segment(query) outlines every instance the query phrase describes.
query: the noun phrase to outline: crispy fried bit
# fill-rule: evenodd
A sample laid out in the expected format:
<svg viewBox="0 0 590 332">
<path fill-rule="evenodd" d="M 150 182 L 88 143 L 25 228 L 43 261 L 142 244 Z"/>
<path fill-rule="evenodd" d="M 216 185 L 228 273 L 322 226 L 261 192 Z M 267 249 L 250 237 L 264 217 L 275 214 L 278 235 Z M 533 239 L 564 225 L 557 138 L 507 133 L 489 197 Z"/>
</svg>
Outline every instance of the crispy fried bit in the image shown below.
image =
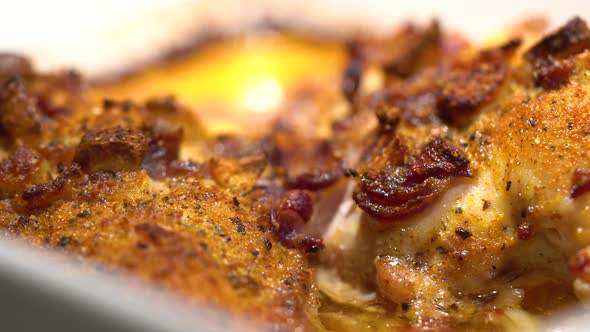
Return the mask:
<svg viewBox="0 0 590 332">
<path fill-rule="evenodd" d="M 342 169 L 340 167 L 332 169 L 326 170 L 318 168 L 313 168 L 312 171 L 306 172 L 297 176 L 293 178 L 289 178 L 286 185 L 290 189 L 300 189 L 305 190 L 316 191 L 324 189 L 329 187 L 335 183 L 341 178 L 343 174 Z"/>
<path fill-rule="evenodd" d="M 291 218 L 281 218 L 281 213 L 284 212 L 295 213 L 297 219 L 305 223 L 308 222 L 311 217 L 313 210 L 312 202 L 309 194 L 302 190 L 291 190 L 286 194 L 281 203 L 279 210 L 279 219 L 289 222 Z"/>
<path fill-rule="evenodd" d="M 206 131 L 199 119 L 195 116 L 194 112 L 185 106 L 172 95 L 166 95 L 168 96 L 155 97 L 148 100 L 145 105 L 146 109 L 159 120 L 166 123 L 175 129 L 178 128 L 182 128 L 183 132 L 183 139 L 186 141 L 191 141 L 204 138 Z"/>
<path fill-rule="evenodd" d="M 383 104 L 382 104 L 376 109 L 376 114 L 381 131 L 394 131 L 397 127 L 400 121 L 400 109 L 393 107 L 389 107 Z"/>
<path fill-rule="evenodd" d="M 435 58 L 440 47 L 441 37 L 440 24 L 434 19 L 428 27 L 421 31 L 417 29 L 412 29 L 408 33 L 404 33 L 406 39 L 407 38 L 405 47 L 399 47 L 397 52 L 395 52 L 392 58 L 385 64 L 384 69 L 387 73 L 397 75 L 403 77 L 407 77 L 416 71 L 417 68 L 424 62 L 428 63 L 429 58 Z"/>
<path fill-rule="evenodd" d="M 583 51 L 590 48 L 590 30 L 585 21 L 578 17 L 574 17 L 562 27 L 553 33 L 546 36 L 526 52 L 525 56 L 529 61 L 534 62 L 540 60 L 544 60 L 550 57 L 557 59 L 565 58 Z"/>
<path fill-rule="evenodd" d="M 573 184 L 570 191 L 570 198 L 576 198 L 584 194 L 590 190 L 590 169 L 583 168 L 579 168 L 574 171 L 573 177 Z"/>
<path fill-rule="evenodd" d="M 5 81 L 0 89 L 0 126 L 5 135 L 12 140 L 21 139 L 25 139 L 39 134 L 41 130 L 41 119 L 34 100 L 28 96 L 21 80 L 15 77 L 12 77 Z"/>
<path fill-rule="evenodd" d="M 298 248 L 301 248 L 306 253 L 316 253 L 325 248 L 325 246 L 322 240 L 310 237 L 304 237 L 304 238 L 300 240 L 298 244 Z"/>
<path fill-rule="evenodd" d="M 57 201 L 68 198 L 71 193 L 71 186 L 73 181 L 79 178 L 82 174 L 79 166 L 74 163 L 70 168 L 53 180 L 43 184 L 37 185 L 30 189 L 24 191 L 21 198 L 25 201 L 28 208 L 35 209 L 45 208 Z"/>
<path fill-rule="evenodd" d="M 0 162 L 0 196 L 5 197 L 11 196 L 25 189 L 26 185 L 31 181 L 34 174 L 39 169 L 40 161 L 40 157 L 37 153 L 26 146 L 20 144 L 8 157 Z"/>
<path fill-rule="evenodd" d="M 488 63 L 493 62 L 504 61 L 508 57 L 514 54 L 517 49 L 521 46 L 522 40 L 518 38 L 508 40 L 508 41 L 503 44 L 497 47 L 482 50 L 479 55 L 480 60 Z"/>
<path fill-rule="evenodd" d="M 464 153 L 437 136 L 419 150 L 416 155 L 411 156 L 406 164 L 399 166 L 391 164 L 379 169 L 371 169 L 361 177 L 358 190 L 354 193 L 353 197 L 358 206 L 370 215 L 381 221 L 392 221 L 412 215 L 424 209 L 449 186 L 452 177 L 471 177 L 469 162 Z"/>
<path fill-rule="evenodd" d="M 181 127 L 175 130 L 167 128 L 163 128 L 160 126 L 155 126 L 146 130 L 147 134 L 148 146 L 141 165 L 146 171 L 151 178 L 161 178 L 165 176 L 169 164 L 173 161 L 178 159 L 179 155 L 180 146 L 183 136 L 183 131 Z"/>
<path fill-rule="evenodd" d="M 166 176 L 173 177 L 183 176 L 198 175 L 203 175 L 203 165 L 197 163 L 190 160 L 186 160 L 180 161 L 176 160 L 171 162 L 168 166 L 166 170 Z"/>
<path fill-rule="evenodd" d="M 144 157 L 147 147 L 147 139 L 140 131 L 118 127 L 93 131 L 88 132 L 83 136 L 75 154 L 74 161 L 79 164 L 82 169 L 90 173 L 101 171 L 129 171 L 138 169 Z"/>
<path fill-rule="evenodd" d="M 277 163 L 286 168 L 287 176 L 285 185 L 287 189 L 295 189 L 317 191 L 325 189 L 335 184 L 344 175 L 341 159 L 335 156 L 332 142 L 328 141 L 313 142 L 308 146 L 301 148 L 300 147 L 288 148 L 284 151 L 278 151 L 278 158 Z"/>
<path fill-rule="evenodd" d="M 586 248 L 579 251 L 569 259 L 568 265 L 570 272 L 574 274 L 578 278 L 586 283 L 590 283 L 590 249 Z"/>
<path fill-rule="evenodd" d="M 238 195 L 246 193 L 254 188 L 256 182 L 263 172 L 268 163 L 268 157 L 266 153 L 259 153 L 254 155 L 233 159 L 212 158 L 209 162 L 209 167 L 212 177 L 219 185 L 228 189 L 232 192 Z"/>
<path fill-rule="evenodd" d="M 0 80 L 4 77 L 17 76 L 24 77 L 32 74 L 32 66 L 29 60 L 22 56 L 16 54 L 8 53 L 0 53 Z"/>
<path fill-rule="evenodd" d="M 535 85 L 543 88 L 549 90 L 561 88 L 569 83 L 569 79 L 574 67 L 573 61 L 567 59 L 554 61 L 552 60 L 542 61 L 536 62 L 533 73 Z"/>
<path fill-rule="evenodd" d="M 281 243 L 289 247 L 293 247 L 300 236 L 297 231 L 302 225 L 308 222 L 311 217 L 313 210 L 313 205 L 311 198 L 307 192 L 299 190 L 292 190 L 287 193 L 281 202 L 277 214 L 277 219 L 279 223 L 279 227 L 278 232 Z"/>
<path fill-rule="evenodd" d="M 437 95 L 433 92 L 424 92 L 402 99 L 398 104 L 403 116 L 404 120 L 410 124 L 416 126 L 433 123 L 436 123 L 437 119 L 436 115 L 437 113 Z"/>
<path fill-rule="evenodd" d="M 415 277 L 416 273 L 411 270 L 404 262 L 401 262 L 392 257 L 383 257 L 376 260 L 376 281 L 379 294 L 384 300 L 394 303 L 408 303 L 413 300 L 418 285 L 416 283 L 420 281 Z"/>
<path fill-rule="evenodd" d="M 439 91 L 439 96 L 437 106 L 442 118 L 451 122 L 461 124 L 476 110 L 485 103 L 491 99 L 506 77 L 506 66 L 500 62 L 498 63 L 485 63 L 477 64 L 472 67 L 455 69 L 443 83 Z"/>
</svg>

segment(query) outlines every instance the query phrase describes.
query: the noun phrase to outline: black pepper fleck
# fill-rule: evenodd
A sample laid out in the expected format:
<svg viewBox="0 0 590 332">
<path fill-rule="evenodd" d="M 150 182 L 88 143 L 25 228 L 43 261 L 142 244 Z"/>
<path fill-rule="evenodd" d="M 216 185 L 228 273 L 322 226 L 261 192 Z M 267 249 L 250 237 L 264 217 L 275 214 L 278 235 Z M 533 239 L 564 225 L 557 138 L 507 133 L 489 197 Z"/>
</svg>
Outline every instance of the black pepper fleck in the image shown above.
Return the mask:
<svg viewBox="0 0 590 332">
<path fill-rule="evenodd" d="M 506 191 L 509 191 L 511 187 L 512 181 L 507 181 L 506 186 Z"/>
<path fill-rule="evenodd" d="M 77 217 L 82 218 L 87 218 L 91 216 L 91 213 L 87 210 L 85 210 L 77 214 Z"/>
<path fill-rule="evenodd" d="M 240 218 L 236 216 L 237 217 L 230 217 L 230 219 L 234 224 L 236 227 L 236 231 L 240 234 L 246 234 L 246 229 Z"/>
<path fill-rule="evenodd" d="M 115 106 L 116 102 L 110 99 L 104 99 L 103 102 L 103 108 L 105 109 L 109 109 Z"/>
<path fill-rule="evenodd" d="M 232 201 L 235 207 L 238 208 L 240 207 L 240 204 L 237 198 L 237 197 L 234 196 L 232 199 Z"/>
<path fill-rule="evenodd" d="M 71 243 L 71 238 L 66 236 L 63 236 L 58 240 L 57 245 L 60 247 L 65 247 L 69 244 Z"/>
<path fill-rule="evenodd" d="M 266 238 L 263 239 L 263 241 L 265 246 L 269 251 L 272 247 L 272 243 Z"/>
<path fill-rule="evenodd" d="M 455 234 L 462 238 L 464 240 L 472 236 L 473 234 L 467 229 L 463 227 L 457 227 L 455 230 Z"/>
<path fill-rule="evenodd" d="M 359 175 L 359 174 L 356 170 L 349 168 L 344 170 L 344 176 L 347 177 L 358 177 Z"/>
</svg>

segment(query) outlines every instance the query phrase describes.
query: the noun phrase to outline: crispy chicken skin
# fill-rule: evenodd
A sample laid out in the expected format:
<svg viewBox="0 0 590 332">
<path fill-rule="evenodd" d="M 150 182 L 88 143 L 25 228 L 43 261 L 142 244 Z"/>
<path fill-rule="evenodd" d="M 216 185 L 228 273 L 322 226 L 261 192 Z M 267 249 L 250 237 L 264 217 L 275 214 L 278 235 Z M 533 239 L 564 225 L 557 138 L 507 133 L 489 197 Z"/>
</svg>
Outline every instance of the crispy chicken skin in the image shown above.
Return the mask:
<svg viewBox="0 0 590 332">
<path fill-rule="evenodd" d="M 393 35 L 383 39 L 360 36 L 346 43 L 350 58 L 340 85 L 306 87 L 289 97 L 272 126 L 255 133 L 209 136 L 194 113 L 171 96 L 140 102 L 107 99 L 97 104 L 86 96 L 84 82 L 74 73 L 38 74 L 24 58 L 9 54 L 0 54 L 0 227 L 6 235 L 21 237 L 36 247 L 60 249 L 117 271 L 128 272 L 193 301 L 214 304 L 234 314 L 254 317 L 276 329 L 355 331 L 376 330 L 501 330 L 534 328 L 534 317 L 588 297 L 590 290 L 590 156 L 590 112 L 590 31 L 583 19 L 575 18 L 547 35 L 538 21 L 520 25 L 498 43 L 476 48 L 457 35 L 445 32 L 436 20 L 424 27 L 409 24 Z"/>
</svg>

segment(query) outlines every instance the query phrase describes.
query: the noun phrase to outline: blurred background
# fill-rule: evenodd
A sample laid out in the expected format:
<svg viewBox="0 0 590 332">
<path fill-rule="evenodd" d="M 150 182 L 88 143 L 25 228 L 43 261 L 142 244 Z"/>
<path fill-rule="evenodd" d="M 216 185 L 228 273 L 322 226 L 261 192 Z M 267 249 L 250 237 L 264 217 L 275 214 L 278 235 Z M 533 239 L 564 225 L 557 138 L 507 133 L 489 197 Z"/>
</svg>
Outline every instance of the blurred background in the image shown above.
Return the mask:
<svg viewBox="0 0 590 332">
<path fill-rule="evenodd" d="M 123 69 L 131 64 L 148 60 L 164 49 L 178 47 L 200 35 L 215 33 L 235 33 L 249 29 L 265 20 L 300 29 L 342 36 L 358 30 L 365 30 L 384 33 L 408 18 L 422 21 L 438 16 L 446 27 L 462 32 L 471 38 L 480 39 L 523 18 L 538 15 L 546 16 L 553 24 L 557 24 L 576 14 L 583 16 L 590 8 L 590 3 L 585 1 L 567 0 L 558 1 L 546 0 L 519 1 L 501 0 L 480 2 L 452 0 L 448 1 L 419 0 L 405 1 L 367 0 L 363 1 L 345 0 L 290 0 L 284 1 L 262 0 L 217 0 L 213 1 L 193 0 L 134 0 L 118 1 L 112 0 L 92 1 L 59 0 L 49 1 L 29 0 L 13 1 L 3 0 L 3 13 L 0 22 L 0 49 L 21 51 L 33 57 L 41 68 L 52 68 L 63 65 L 76 67 L 89 74 L 98 75 Z"/>
<path fill-rule="evenodd" d="M 92 94 L 99 101 L 102 97 L 141 100 L 158 95 L 173 94 L 197 111 L 211 132 L 229 132 L 241 130 L 253 123 L 263 123 L 290 95 L 301 92 L 304 86 L 336 86 L 348 56 L 341 40 L 360 34 L 388 35 L 407 20 L 423 24 L 437 17 L 446 31 L 455 31 L 475 42 L 485 42 L 502 30 L 530 17 L 545 17 L 550 26 L 560 24 L 575 15 L 584 15 L 590 8 L 590 2 L 570 0 L 554 1 L 547 0 L 527 1 L 439 1 L 417 0 L 410 1 L 292 0 L 285 1 L 257 0 L 244 1 L 234 0 L 171 0 L 83 1 L 63 0 L 45 1 L 25 0 L 9 2 L 5 0 L 0 27 L 0 50 L 22 53 L 31 58 L 39 70 L 76 69 L 92 82 Z M 233 121 L 223 121 L 231 116 Z"/>
</svg>

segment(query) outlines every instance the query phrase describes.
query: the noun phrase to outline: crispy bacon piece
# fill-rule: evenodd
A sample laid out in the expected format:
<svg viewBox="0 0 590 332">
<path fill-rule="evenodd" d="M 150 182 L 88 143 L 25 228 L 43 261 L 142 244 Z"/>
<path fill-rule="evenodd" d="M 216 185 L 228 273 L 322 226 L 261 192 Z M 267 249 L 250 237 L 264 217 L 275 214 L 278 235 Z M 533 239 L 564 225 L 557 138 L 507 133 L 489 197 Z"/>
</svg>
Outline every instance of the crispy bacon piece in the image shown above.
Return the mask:
<svg viewBox="0 0 590 332">
<path fill-rule="evenodd" d="M 440 26 L 437 20 L 433 20 L 429 26 L 422 31 L 414 29 L 408 31 L 404 31 L 405 38 L 407 38 L 405 47 L 399 47 L 397 52 L 395 52 L 392 58 L 384 65 L 384 69 L 387 73 L 397 75 L 403 77 L 407 77 L 416 71 L 422 62 L 426 62 L 428 56 L 436 55 L 436 51 L 440 50 L 441 36 Z"/>
<path fill-rule="evenodd" d="M 185 176 L 192 175 L 203 175 L 205 172 L 203 165 L 190 160 L 185 160 L 181 161 L 177 160 L 174 160 L 167 166 L 166 171 L 166 176 L 173 177 Z"/>
<path fill-rule="evenodd" d="M 278 210 L 276 216 L 279 226 L 276 232 L 282 245 L 290 248 L 298 248 L 307 253 L 315 253 L 324 248 L 323 240 L 312 237 L 306 236 L 300 233 L 300 229 L 311 219 L 313 211 L 313 202 L 308 192 L 299 190 L 292 190 L 287 193 L 281 202 Z"/>
<path fill-rule="evenodd" d="M 311 217 L 313 210 L 312 200 L 307 192 L 299 190 L 293 190 L 288 192 L 282 200 L 278 214 L 279 219 L 290 224 L 294 224 L 299 222 L 306 223 Z"/>
<path fill-rule="evenodd" d="M 23 77 L 31 75 L 32 71 L 32 66 L 29 60 L 19 55 L 11 53 L 0 53 L 0 79 L 3 77 L 16 76 Z"/>
<path fill-rule="evenodd" d="M 562 60 L 552 60 L 540 61 L 535 64 L 533 72 L 533 76 L 535 85 L 548 90 L 557 89 L 566 85 L 569 83 L 569 78 L 574 68 L 574 63 L 568 59 Z"/>
<path fill-rule="evenodd" d="M 375 112 L 381 132 L 392 132 L 396 129 L 399 124 L 401 118 L 399 109 L 394 107 L 390 107 L 380 104 Z"/>
<path fill-rule="evenodd" d="M 533 63 L 539 60 L 543 60 L 551 57 L 555 59 L 565 58 L 583 51 L 590 48 L 590 30 L 585 21 L 578 17 L 574 17 L 562 27 L 553 33 L 548 35 L 527 51 L 525 55 L 528 60 Z"/>
<path fill-rule="evenodd" d="M 262 174 L 268 163 L 268 157 L 266 153 L 260 153 L 254 155 L 233 159 L 212 158 L 209 162 L 209 169 L 212 176 L 216 183 L 236 194 L 243 194 L 248 192 L 254 188 L 257 180 Z"/>
<path fill-rule="evenodd" d="M 429 91 L 410 96 L 402 100 L 398 104 L 403 116 L 404 120 L 410 124 L 416 126 L 433 123 L 440 120 L 436 117 L 437 111 L 437 94 Z"/>
<path fill-rule="evenodd" d="M 288 178 L 286 185 L 288 189 L 298 189 L 316 191 L 324 189 L 329 187 L 338 181 L 343 176 L 343 170 L 339 167 L 326 170 L 325 169 L 315 168 L 308 172 L 299 175 L 293 178 Z"/>
<path fill-rule="evenodd" d="M 590 190 L 590 169 L 583 168 L 579 168 L 574 171 L 573 177 L 573 181 L 572 179 L 573 184 L 570 191 L 570 198 L 576 198 L 582 195 Z"/>
<path fill-rule="evenodd" d="M 40 157 L 36 152 L 23 145 L 19 145 L 8 157 L 0 162 L 0 197 L 6 197 L 22 191 L 30 180 L 34 173 L 39 169 Z"/>
<path fill-rule="evenodd" d="M 425 208 L 449 186 L 452 177 L 471 177 L 470 163 L 463 152 L 436 135 L 430 142 L 423 146 L 417 154 L 410 157 L 408 162 L 400 166 L 392 163 L 383 168 L 371 169 L 366 173 L 362 175 L 358 190 L 353 194 L 353 198 L 359 207 L 375 218 L 382 221 L 391 221 L 403 218 L 414 214 Z M 399 155 L 398 151 L 393 151 L 394 154 Z"/>
<path fill-rule="evenodd" d="M 490 63 L 484 62 L 465 68 L 457 68 L 451 73 L 449 78 L 444 81 L 439 91 L 439 96 L 437 104 L 441 117 L 454 123 L 461 123 L 470 115 L 482 105 L 491 99 L 506 77 L 507 71 L 506 65 L 502 62 Z"/>
<path fill-rule="evenodd" d="M 513 55 L 517 49 L 521 46 L 522 40 L 518 38 L 514 38 L 516 39 L 511 39 L 506 42 L 498 47 L 487 49 L 482 50 L 479 55 L 480 62 L 481 61 L 489 63 L 492 62 L 505 61 L 507 57 Z"/>
<path fill-rule="evenodd" d="M 17 138 L 26 139 L 30 136 L 35 136 L 39 134 L 41 130 L 41 118 L 34 99 L 30 98 L 27 94 L 24 86 L 21 80 L 13 76 L 4 82 L 0 90 L 0 126 L 5 135 L 14 142 Z"/>
<path fill-rule="evenodd" d="M 294 247 L 300 236 L 297 231 L 302 225 L 308 222 L 311 217 L 313 210 L 312 200 L 307 192 L 298 190 L 292 190 L 287 193 L 281 202 L 278 210 L 276 216 L 279 223 L 279 227 L 277 233 L 281 241 L 285 246 Z"/>
<path fill-rule="evenodd" d="M 99 171 L 126 171 L 138 169 L 144 157 L 147 147 L 147 139 L 140 131 L 118 127 L 88 132 L 83 136 L 75 154 L 74 161 L 79 164 L 82 169 L 88 172 L 93 173 Z"/>
<path fill-rule="evenodd" d="M 540 41 L 527 51 L 525 56 L 533 66 L 533 78 L 535 85 L 547 89 L 557 89 L 569 83 L 569 79 L 574 67 L 574 63 L 568 58 L 585 50 L 590 48 L 590 30 L 585 21 L 578 17 L 575 17 L 555 32 L 547 36 Z"/>
<path fill-rule="evenodd" d="M 343 175 L 342 161 L 334 155 L 334 151 L 331 142 L 327 141 L 322 141 L 314 145 L 307 151 L 298 151 L 302 154 L 298 156 L 297 151 L 278 162 L 283 164 L 287 171 L 287 177 L 285 185 L 287 189 L 295 189 L 317 191 L 325 189 L 336 183 Z M 291 153 L 293 151 L 288 151 L 282 155 Z M 299 156 L 300 160 L 294 160 Z"/>
<path fill-rule="evenodd" d="M 146 152 L 141 165 L 146 171 L 150 177 L 158 179 L 164 177 L 166 174 L 166 169 L 171 162 L 178 159 L 180 147 L 183 137 L 183 131 L 181 127 L 175 130 L 156 125 L 148 128 L 144 131 L 146 134 L 148 143 Z"/>
<path fill-rule="evenodd" d="M 324 248 L 326 247 L 321 239 L 319 239 L 311 237 L 304 237 L 304 238 L 300 240 L 298 244 L 298 248 L 301 248 L 306 253 L 314 253 L 318 252 Z"/>
<path fill-rule="evenodd" d="M 81 176 L 82 174 L 79 166 L 74 163 L 71 167 L 55 179 L 43 184 L 37 185 L 30 189 L 24 191 L 21 198 L 25 201 L 27 208 L 36 209 L 45 208 L 49 206 L 54 202 L 66 198 L 70 194 L 72 182 Z"/>
</svg>

